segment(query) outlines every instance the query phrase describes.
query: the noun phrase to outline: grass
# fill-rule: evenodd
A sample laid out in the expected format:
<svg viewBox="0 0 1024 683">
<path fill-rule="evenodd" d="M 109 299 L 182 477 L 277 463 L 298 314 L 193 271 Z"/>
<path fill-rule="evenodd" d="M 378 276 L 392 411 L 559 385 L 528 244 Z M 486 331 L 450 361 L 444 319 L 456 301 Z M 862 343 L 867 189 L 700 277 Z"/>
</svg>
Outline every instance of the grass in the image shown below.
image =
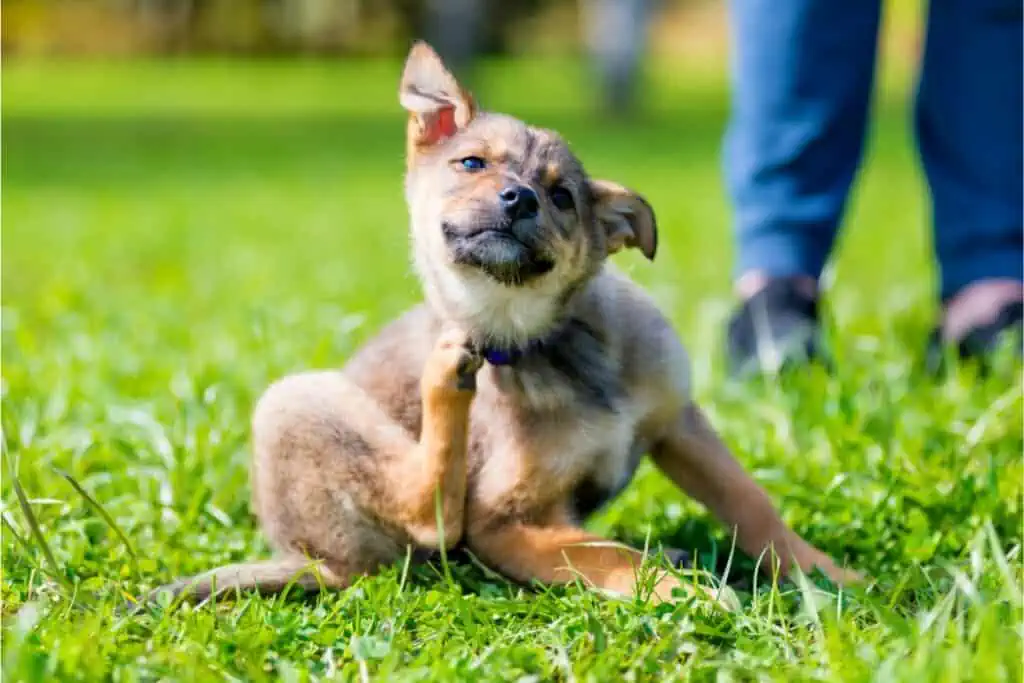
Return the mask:
<svg viewBox="0 0 1024 683">
<path fill-rule="evenodd" d="M 116 605 L 165 580 L 267 552 L 247 505 L 248 416 L 255 397 L 269 382 L 292 370 L 339 365 L 373 330 L 419 297 L 407 265 L 404 206 L 401 201 L 402 116 L 395 100 L 398 64 L 245 63 L 9 64 L 4 69 L 3 250 L 3 680 L 537 680 L 1020 681 L 1021 673 L 1022 384 L 1019 364 L 982 378 L 968 367 L 940 381 L 921 374 L 917 365 L 934 313 L 926 204 L 906 122 L 906 80 L 891 74 L 879 99 L 867 163 L 855 192 L 837 259 L 829 312 L 839 364 L 835 377 L 814 371 L 773 383 L 732 388 L 723 382 L 718 337 L 729 306 L 730 233 L 717 156 L 728 96 L 719 74 L 690 65 L 653 69 L 644 120 L 619 126 L 593 119 L 577 66 L 560 63 L 490 64 L 479 78 L 483 103 L 562 130 L 593 172 L 642 189 L 659 213 L 663 248 L 653 266 L 627 255 L 618 262 L 651 289 L 692 351 L 698 394 L 738 455 L 778 502 L 788 522 L 813 542 L 871 575 L 869 586 L 838 595 L 828 585 L 753 586 L 750 558 L 735 558 L 730 569 L 744 609 L 729 616 L 700 605 L 610 601 L 576 588 L 524 591 L 469 565 L 394 567 L 345 591 L 303 599 L 291 595 L 118 617 Z M 732 541 L 707 514 L 646 465 L 632 486 L 590 526 L 625 541 L 697 548 L 706 566 L 723 566 Z"/>
</svg>

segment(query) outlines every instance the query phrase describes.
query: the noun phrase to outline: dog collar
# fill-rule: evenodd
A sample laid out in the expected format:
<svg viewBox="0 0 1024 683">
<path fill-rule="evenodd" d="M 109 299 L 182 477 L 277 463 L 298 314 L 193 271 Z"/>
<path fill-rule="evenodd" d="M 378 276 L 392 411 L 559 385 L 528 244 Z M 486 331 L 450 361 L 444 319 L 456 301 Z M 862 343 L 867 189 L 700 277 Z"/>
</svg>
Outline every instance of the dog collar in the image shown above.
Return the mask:
<svg viewBox="0 0 1024 683">
<path fill-rule="evenodd" d="M 515 364 L 521 357 L 523 352 L 517 348 L 508 349 L 494 348 L 484 348 L 481 352 L 485 360 L 490 364 L 496 366 L 507 366 Z"/>
<path fill-rule="evenodd" d="M 534 340 L 529 342 L 525 346 L 511 347 L 481 347 L 480 352 L 487 363 L 496 366 L 510 366 L 515 364 L 528 352 L 539 348 L 542 344 L 542 340 Z"/>
</svg>

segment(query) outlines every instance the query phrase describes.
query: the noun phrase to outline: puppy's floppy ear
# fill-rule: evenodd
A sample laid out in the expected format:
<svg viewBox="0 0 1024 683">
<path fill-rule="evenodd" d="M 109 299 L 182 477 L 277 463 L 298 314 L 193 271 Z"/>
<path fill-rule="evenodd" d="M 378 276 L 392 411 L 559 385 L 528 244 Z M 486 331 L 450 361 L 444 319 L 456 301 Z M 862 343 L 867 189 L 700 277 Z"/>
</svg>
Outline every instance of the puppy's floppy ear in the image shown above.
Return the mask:
<svg viewBox="0 0 1024 683">
<path fill-rule="evenodd" d="M 591 180 L 589 184 L 595 218 L 606 231 L 608 250 L 610 255 L 626 247 L 638 247 L 648 260 L 654 260 L 658 241 L 656 219 L 652 208 L 643 197 L 616 183 L 602 180 Z"/>
<path fill-rule="evenodd" d="M 423 41 L 414 44 L 407 58 L 399 90 L 400 104 L 411 114 L 408 130 L 410 147 L 430 146 L 450 137 L 470 123 L 475 114 L 475 104 L 471 96 L 461 87 L 434 50 Z"/>
</svg>

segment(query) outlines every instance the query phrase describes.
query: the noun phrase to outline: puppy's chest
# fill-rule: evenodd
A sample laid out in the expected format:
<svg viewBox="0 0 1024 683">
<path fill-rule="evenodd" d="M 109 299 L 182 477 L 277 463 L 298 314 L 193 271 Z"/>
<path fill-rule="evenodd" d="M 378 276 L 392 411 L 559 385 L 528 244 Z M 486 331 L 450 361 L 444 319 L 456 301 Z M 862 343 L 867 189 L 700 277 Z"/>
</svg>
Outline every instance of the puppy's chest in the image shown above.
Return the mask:
<svg viewBox="0 0 1024 683">
<path fill-rule="evenodd" d="M 624 487 L 631 478 L 645 447 L 637 435 L 637 421 L 627 412 L 594 411 L 580 415 L 550 414 L 510 425 L 499 431 L 486 430 L 477 443 L 474 455 L 474 481 L 470 483 L 475 498 L 491 507 L 498 507 L 522 514 L 543 510 L 564 502 L 569 504 L 569 510 L 582 519 Z"/>
<path fill-rule="evenodd" d="M 622 379 L 620 361 L 608 346 L 605 333 L 581 319 L 571 319 L 537 350 L 524 356 L 514 367 L 485 368 L 470 423 L 473 434 L 470 497 L 496 512 L 531 517 L 568 502 L 570 510 L 584 515 L 623 487 L 630 479 L 643 448 L 637 438 L 637 426 L 643 422 L 645 407 Z"/>
</svg>

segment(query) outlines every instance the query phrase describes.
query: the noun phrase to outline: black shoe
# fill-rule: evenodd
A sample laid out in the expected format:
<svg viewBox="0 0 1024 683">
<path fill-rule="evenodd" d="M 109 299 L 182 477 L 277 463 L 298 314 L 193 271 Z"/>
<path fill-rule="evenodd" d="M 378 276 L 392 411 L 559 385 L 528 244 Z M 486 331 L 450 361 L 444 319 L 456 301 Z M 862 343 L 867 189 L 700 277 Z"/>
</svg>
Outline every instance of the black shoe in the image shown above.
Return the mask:
<svg viewBox="0 0 1024 683">
<path fill-rule="evenodd" d="M 956 356 L 962 360 L 975 359 L 983 363 L 1007 340 L 1014 339 L 1015 349 L 1019 357 L 1023 354 L 1022 341 L 1024 334 L 1024 303 L 1014 302 L 1004 306 L 996 317 L 991 323 L 973 328 L 960 340 L 947 342 L 943 340 L 940 326 L 934 329 L 929 339 L 926 354 L 927 369 L 934 374 L 942 372 L 945 368 L 946 352 L 947 347 L 954 347 Z"/>
<path fill-rule="evenodd" d="M 787 279 L 778 279 L 770 282 L 764 288 L 741 305 L 729 321 L 726 338 L 728 371 L 733 378 L 746 377 L 755 374 L 775 374 L 788 367 L 823 358 L 823 346 L 817 299 L 801 292 L 794 281 Z"/>
</svg>

